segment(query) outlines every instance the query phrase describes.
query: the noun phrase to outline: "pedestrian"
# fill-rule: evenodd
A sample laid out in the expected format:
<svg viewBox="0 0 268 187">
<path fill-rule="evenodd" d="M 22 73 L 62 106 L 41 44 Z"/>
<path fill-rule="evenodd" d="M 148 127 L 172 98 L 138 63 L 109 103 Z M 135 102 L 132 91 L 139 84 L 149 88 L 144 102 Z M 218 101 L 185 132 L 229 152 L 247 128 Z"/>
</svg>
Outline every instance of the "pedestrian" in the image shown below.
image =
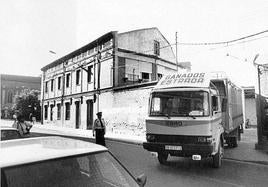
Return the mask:
<svg viewBox="0 0 268 187">
<path fill-rule="evenodd" d="M 30 113 L 29 118 L 30 122 L 33 124 L 35 124 L 36 120 L 36 118 L 34 114 L 32 113 Z"/>
<path fill-rule="evenodd" d="M 17 129 L 18 129 L 20 135 L 22 136 L 29 135 L 30 131 L 30 130 L 32 127 L 33 126 L 29 123 L 25 122 L 25 121 L 21 114 L 17 114 L 13 125 L 11 126 L 13 127 Z"/>
<path fill-rule="evenodd" d="M 32 122 L 34 121 L 32 119 L 33 115 L 31 112 L 29 115 L 29 121 Z"/>
<path fill-rule="evenodd" d="M 105 136 L 106 130 L 105 123 L 103 118 L 102 117 L 102 112 L 99 112 L 95 115 L 97 115 L 97 119 L 94 122 L 92 130 L 93 134 L 93 138 L 95 135 L 96 143 L 97 144 L 101 145 L 106 146 L 105 141 L 104 134 Z"/>
</svg>

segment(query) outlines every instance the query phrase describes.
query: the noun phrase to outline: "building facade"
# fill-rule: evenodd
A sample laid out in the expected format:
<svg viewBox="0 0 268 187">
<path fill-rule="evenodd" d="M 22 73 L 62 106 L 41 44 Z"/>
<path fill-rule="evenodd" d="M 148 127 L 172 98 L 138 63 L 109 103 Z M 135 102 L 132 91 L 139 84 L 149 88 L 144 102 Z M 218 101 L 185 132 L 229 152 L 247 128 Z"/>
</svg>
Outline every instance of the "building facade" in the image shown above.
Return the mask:
<svg viewBox="0 0 268 187">
<path fill-rule="evenodd" d="M 9 111 L 10 111 L 12 107 L 15 103 L 15 96 L 20 94 L 26 90 L 36 90 L 40 91 L 41 87 L 41 77 L 22 76 L 1 74 L 0 76 L 1 90 L 1 118 L 12 118 L 12 117 Z"/>
<path fill-rule="evenodd" d="M 119 33 L 115 31 L 107 33 L 88 44 L 53 62 L 42 68 L 43 73 L 42 80 L 42 94 L 43 124 L 52 123 L 58 126 L 64 126 L 74 128 L 87 129 L 91 129 L 95 116 L 96 112 L 101 111 L 108 125 L 128 123 L 141 126 L 147 113 L 147 107 L 150 89 L 158 80 L 164 74 L 175 72 L 183 67 L 176 64 L 175 56 L 169 43 L 157 28 L 148 28 L 123 33 Z"/>
</svg>

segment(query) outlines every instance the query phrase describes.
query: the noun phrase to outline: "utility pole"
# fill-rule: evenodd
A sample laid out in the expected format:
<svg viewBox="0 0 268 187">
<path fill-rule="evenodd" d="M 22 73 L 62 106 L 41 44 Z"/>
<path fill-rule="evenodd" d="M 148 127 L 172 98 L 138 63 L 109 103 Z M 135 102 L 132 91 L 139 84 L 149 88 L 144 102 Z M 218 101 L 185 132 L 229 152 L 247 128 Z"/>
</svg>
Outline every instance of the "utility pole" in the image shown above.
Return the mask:
<svg viewBox="0 0 268 187">
<path fill-rule="evenodd" d="M 178 57 L 177 54 L 178 56 L 177 52 L 178 54 L 177 43 L 178 45 L 177 38 L 177 32 L 175 33 L 175 37 L 176 51 L 176 68 L 178 73 Z"/>
<path fill-rule="evenodd" d="M 258 80 L 258 85 L 259 95 L 261 95 L 261 88 L 260 85 L 261 87 L 260 82 L 260 75 L 261 73 L 260 68 L 260 64 L 257 64 L 256 61 L 259 56 L 259 54 L 256 54 L 253 60 L 253 64 L 256 65 L 257 65 Z"/>
<path fill-rule="evenodd" d="M 258 82 L 259 94 L 260 96 L 261 94 L 261 90 L 260 79 L 261 69 L 260 71 L 260 66 L 258 63 L 257 68 L 258 78 Z"/>
</svg>

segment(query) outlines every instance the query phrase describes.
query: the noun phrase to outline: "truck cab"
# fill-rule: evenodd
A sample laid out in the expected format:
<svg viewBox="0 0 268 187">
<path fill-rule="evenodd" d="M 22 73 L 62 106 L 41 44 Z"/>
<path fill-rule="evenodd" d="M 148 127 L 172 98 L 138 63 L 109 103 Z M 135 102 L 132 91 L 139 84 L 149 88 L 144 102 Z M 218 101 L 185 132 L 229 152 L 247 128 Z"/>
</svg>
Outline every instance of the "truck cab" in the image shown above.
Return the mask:
<svg viewBox="0 0 268 187">
<path fill-rule="evenodd" d="M 168 75 L 162 78 L 151 92 L 150 96 L 148 116 L 146 120 L 146 140 L 148 141 L 143 143 L 143 147 L 149 151 L 157 153 L 158 159 L 161 165 L 167 162 L 168 155 L 184 157 L 190 157 L 194 160 L 200 160 L 206 157 L 213 157 L 213 167 L 220 167 L 223 154 L 223 137 L 224 129 L 222 125 L 222 121 L 221 98 L 219 92 L 210 80 L 206 73 L 183 73 L 185 74 Z"/>
</svg>

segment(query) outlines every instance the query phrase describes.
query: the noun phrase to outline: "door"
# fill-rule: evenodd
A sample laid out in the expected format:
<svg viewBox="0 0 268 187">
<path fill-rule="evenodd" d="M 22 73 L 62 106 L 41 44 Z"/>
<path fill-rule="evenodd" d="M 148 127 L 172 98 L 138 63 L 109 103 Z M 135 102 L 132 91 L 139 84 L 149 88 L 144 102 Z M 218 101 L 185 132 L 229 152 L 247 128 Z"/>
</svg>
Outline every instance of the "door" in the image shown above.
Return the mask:
<svg viewBox="0 0 268 187">
<path fill-rule="evenodd" d="M 75 114 L 76 112 L 75 120 L 76 128 L 77 130 L 80 126 L 80 101 L 77 101 L 75 102 L 76 110 Z"/>
<path fill-rule="evenodd" d="M 87 129 L 92 129 L 93 121 L 93 100 L 87 100 Z"/>
</svg>

